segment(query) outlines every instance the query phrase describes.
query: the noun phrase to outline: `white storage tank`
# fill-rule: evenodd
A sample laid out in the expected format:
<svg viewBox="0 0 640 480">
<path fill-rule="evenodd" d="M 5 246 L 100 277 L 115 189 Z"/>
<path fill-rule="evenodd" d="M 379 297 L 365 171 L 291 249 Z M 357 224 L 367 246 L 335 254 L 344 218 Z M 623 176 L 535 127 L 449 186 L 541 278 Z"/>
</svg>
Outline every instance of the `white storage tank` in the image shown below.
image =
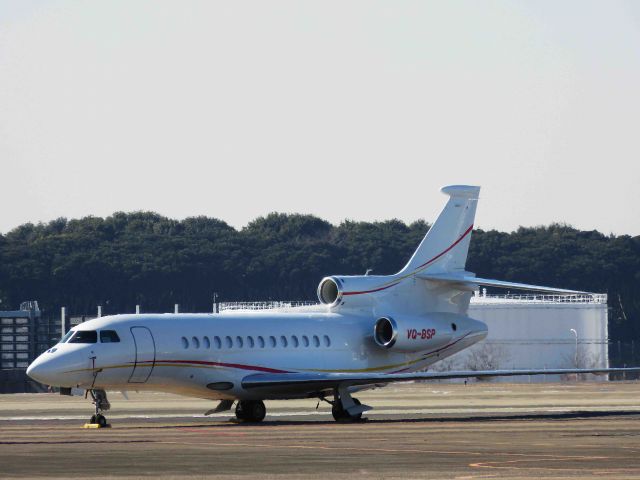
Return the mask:
<svg viewBox="0 0 640 480">
<path fill-rule="evenodd" d="M 476 293 L 470 303 L 469 316 L 487 323 L 489 332 L 487 338 L 482 342 L 445 360 L 441 366 L 434 366 L 436 370 L 445 369 L 500 369 L 581 368 L 608 367 L 608 321 L 607 298 L 606 294 L 574 295 L 514 295 L 496 296 Z M 558 376 L 541 376 L 537 377 L 513 377 L 500 379 L 504 381 L 559 381 Z M 589 375 L 589 380 L 607 380 L 606 376 Z"/>
</svg>

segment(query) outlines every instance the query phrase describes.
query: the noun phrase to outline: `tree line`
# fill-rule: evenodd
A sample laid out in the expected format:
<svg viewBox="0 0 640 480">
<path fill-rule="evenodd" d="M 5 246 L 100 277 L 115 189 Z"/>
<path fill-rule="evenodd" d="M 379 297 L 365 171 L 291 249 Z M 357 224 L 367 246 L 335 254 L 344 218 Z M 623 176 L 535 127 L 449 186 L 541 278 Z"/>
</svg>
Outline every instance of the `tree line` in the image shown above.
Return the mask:
<svg viewBox="0 0 640 480">
<path fill-rule="evenodd" d="M 210 311 L 215 291 L 221 301 L 256 300 L 314 300 L 318 281 L 327 274 L 363 274 L 370 268 L 374 274 L 393 274 L 404 265 L 428 229 L 429 223 L 419 220 L 408 225 L 398 220 L 375 222 L 344 221 L 337 226 L 311 215 L 273 213 L 255 220 L 238 230 L 215 218 L 194 217 L 179 221 L 150 212 L 117 213 L 106 218 L 58 219 L 45 224 L 23 224 L 0 237 L 0 309 L 12 309 L 26 299 L 37 299 L 44 311 L 57 312 L 60 305 L 77 314 L 93 312 L 101 304 L 105 313 L 131 312 L 138 303 L 145 312 L 172 311 L 174 303 L 180 303 L 182 311 Z M 566 225 L 552 224 L 509 232 L 474 230 L 466 268 L 479 276 L 609 294 L 610 336 L 614 339 L 640 338 L 640 237 L 605 235 L 597 231 L 581 231 Z"/>
</svg>

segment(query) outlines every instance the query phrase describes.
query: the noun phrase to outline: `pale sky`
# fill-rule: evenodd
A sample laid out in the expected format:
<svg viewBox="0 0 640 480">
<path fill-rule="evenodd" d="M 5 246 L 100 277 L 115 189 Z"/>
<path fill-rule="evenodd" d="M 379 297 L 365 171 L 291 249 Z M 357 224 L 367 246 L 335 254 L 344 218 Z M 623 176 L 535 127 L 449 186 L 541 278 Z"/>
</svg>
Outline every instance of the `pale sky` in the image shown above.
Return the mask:
<svg viewBox="0 0 640 480">
<path fill-rule="evenodd" d="M 117 1 L 99 2 L 0 0 L 0 233 L 23 223 L 91 215 L 106 216 L 116 211 L 151 210 L 177 219 L 200 214 L 219 218 L 238 228 L 269 211 L 311 213 L 338 224 L 341 220 L 435 219 L 445 200 L 438 188 L 451 183 L 482 185 L 476 226 L 504 230 L 563 221 L 579 228 L 619 234 L 640 235 L 640 2 L 590 1 L 471 2 L 349 1 Z"/>
</svg>

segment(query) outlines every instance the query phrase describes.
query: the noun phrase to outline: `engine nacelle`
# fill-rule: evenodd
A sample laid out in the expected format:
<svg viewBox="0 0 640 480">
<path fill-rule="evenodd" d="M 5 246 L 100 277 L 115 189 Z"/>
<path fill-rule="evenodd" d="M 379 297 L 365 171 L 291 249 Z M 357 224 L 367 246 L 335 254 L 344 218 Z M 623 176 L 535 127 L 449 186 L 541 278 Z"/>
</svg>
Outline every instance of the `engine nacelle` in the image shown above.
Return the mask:
<svg viewBox="0 0 640 480">
<path fill-rule="evenodd" d="M 469 317 L 450 313 L 440 312 L 418 317 L 400 315 L 392 317 L 381 317 L 374 324 L 374 340 L 378 346 L 395 351 L 414 352 L 430 350 L 436 350 L 450 343 L 459 327 Z"/>
<path fill-rule="evenodd" d="M 399 280 L 389 280 L 390 277 L 382 276 L 372 276 L 331 276 L 323 278 L 320 283 L 317 290 L 318 299 L 322 304 L 334 307 L 340 305 L 345 305 L 350 308 L 355 308 L 372 305 L 373 300 L 373 294 L 377 295 L 384 294 L 389 291 L 388 289 L 398 284 Z"/>
<path fill-rule="evenodd" d="M 339 304 L 342 298 L 342 282 L 338 278 L 330 277 L 324 277 L 321 281 L 318 287 L 317 292 L 318 298 L 321 303 L 327 305 L 334 306 Z"/>
</svg>

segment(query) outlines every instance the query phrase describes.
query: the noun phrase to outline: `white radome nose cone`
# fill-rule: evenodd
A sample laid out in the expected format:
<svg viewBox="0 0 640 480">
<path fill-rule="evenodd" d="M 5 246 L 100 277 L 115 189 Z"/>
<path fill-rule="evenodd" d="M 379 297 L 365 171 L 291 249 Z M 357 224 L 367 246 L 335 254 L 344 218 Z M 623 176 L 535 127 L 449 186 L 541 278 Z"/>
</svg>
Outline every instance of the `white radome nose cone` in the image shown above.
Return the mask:
<svg viewBox="0 0 640 480">
<path fill-rule="evenodd" d="M 51 361 L 43 359 L 41 355 L 32 362 L 27 369 L 26 374 L 31 378 L 41 383 L 48 385 L 53 385 L 53 377 L 55 373 L 52 368 Z"/>
</svg>

